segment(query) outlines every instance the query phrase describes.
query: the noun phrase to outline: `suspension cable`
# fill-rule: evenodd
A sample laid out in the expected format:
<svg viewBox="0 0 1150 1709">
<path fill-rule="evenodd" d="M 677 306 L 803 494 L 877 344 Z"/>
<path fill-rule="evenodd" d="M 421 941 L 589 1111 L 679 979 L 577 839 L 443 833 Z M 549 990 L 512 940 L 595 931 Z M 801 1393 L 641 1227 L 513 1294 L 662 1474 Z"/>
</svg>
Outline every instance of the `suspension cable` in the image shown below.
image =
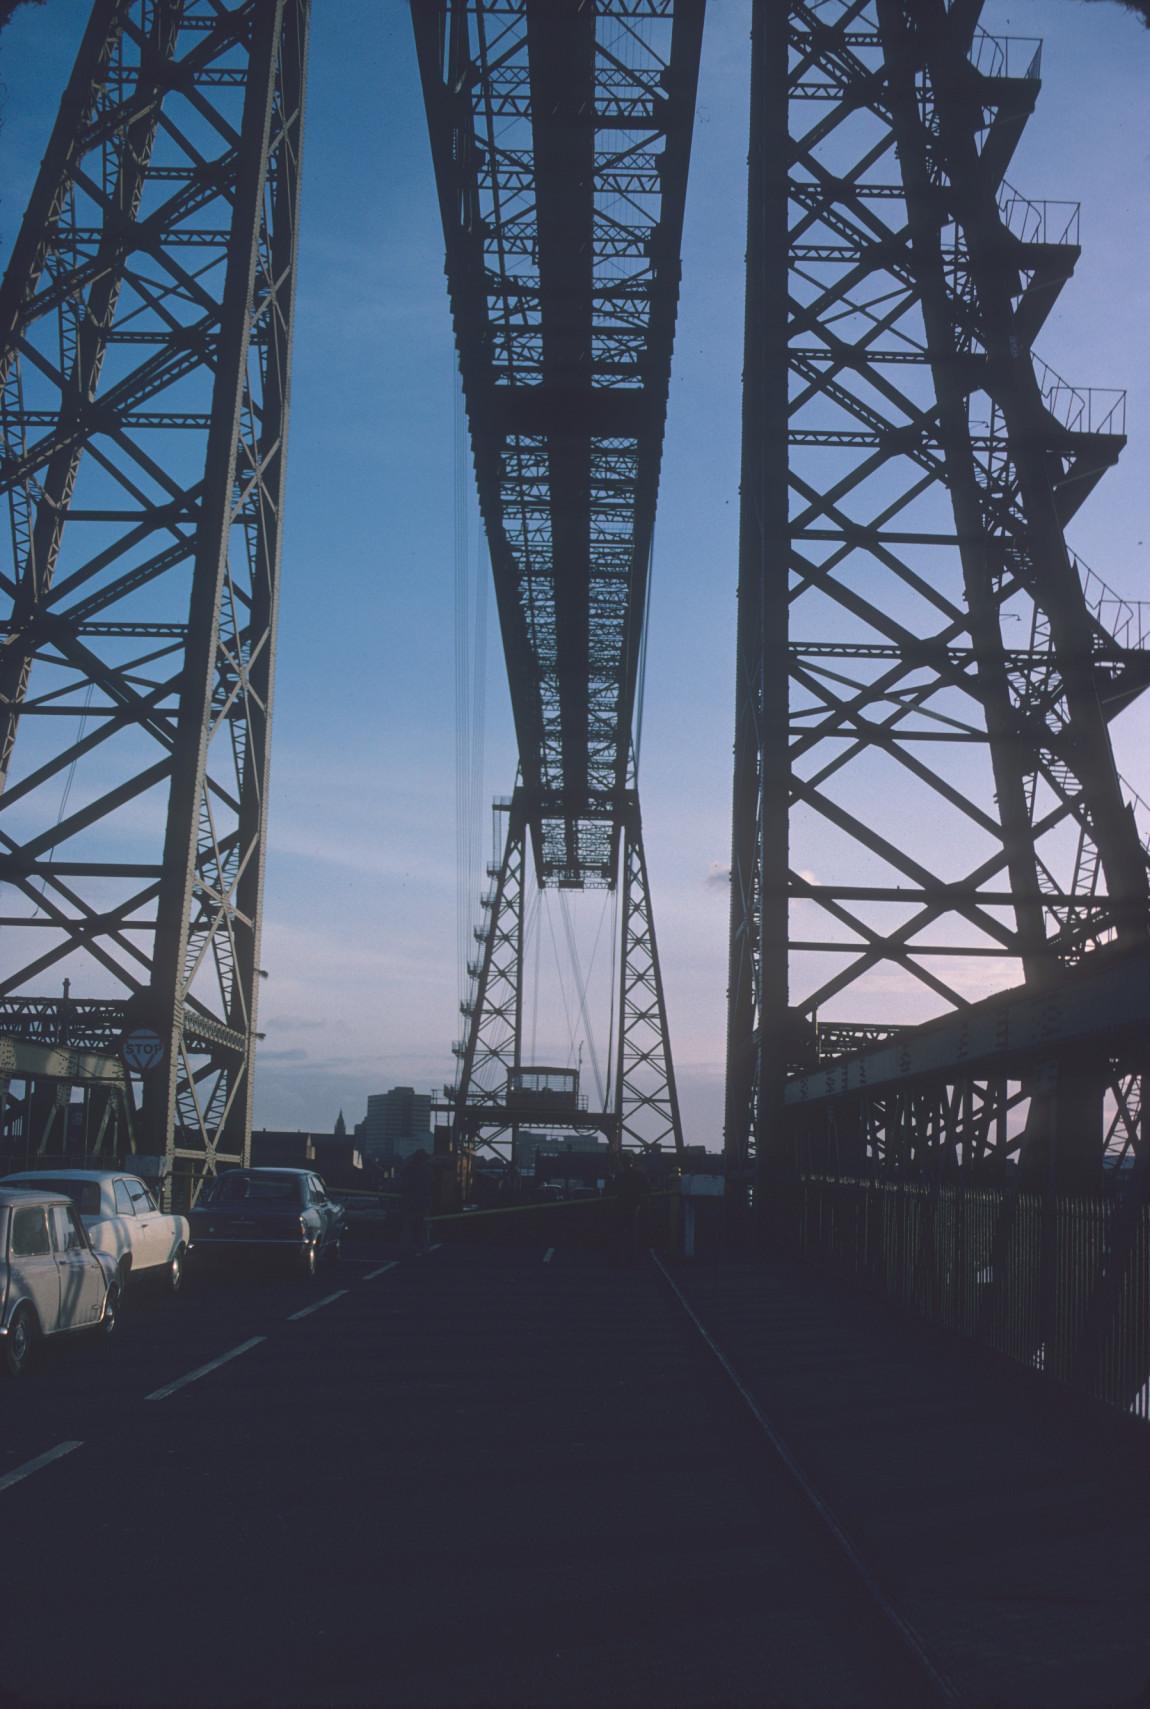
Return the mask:
<svg viewBox="0 0 1150 1709">
<path fill-rule="evenodd" d="M 552 912 L 548 904 L 548 896 L 544 894 L 544 912 L 547 920 L 554 955 L 560 993 L 562 999 L 569 1037 L 568 1067 L 575 1054 L 576 1029 L 573 1023 L 562 962 L 556 937 Z"/>
<path fill-rule="evenodd" d="M 586 978 L 583 974 L 573 925 L 570 915 L 569 900 L 566 892 L 560 892 L 560 901 L 569 951 L 574 972 L 580 1013 L 590 1057 L 598 1097 L 601 1101 L 605 1091 L 588 1010 L 588 989 L 599 939 L 597 933 Z M 600 931 L 602 923 L 602 911 L 600 917 Z"/>
</svg>

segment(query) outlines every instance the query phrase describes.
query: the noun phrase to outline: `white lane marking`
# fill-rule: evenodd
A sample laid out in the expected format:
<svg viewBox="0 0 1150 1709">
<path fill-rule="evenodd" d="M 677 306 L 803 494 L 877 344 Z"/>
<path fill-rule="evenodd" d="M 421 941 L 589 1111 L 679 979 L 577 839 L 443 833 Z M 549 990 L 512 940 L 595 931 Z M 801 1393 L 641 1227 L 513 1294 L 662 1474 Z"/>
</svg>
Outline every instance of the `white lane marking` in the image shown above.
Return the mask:
<svg viewBox="0 0 1150 1709">
<path fill-rule="evenodd" d="M 442 1243 L 434 1243 L 427 1249 L 429 1253 L 434 1252 L 441 1249 Z"/>
<path fill-rule="evenodd" d="M 346 1295 L 349 1290 L 341 1289 L 327 1296 L 288 1316 L 287 1321 L 295 1321 L 303 1318 Z"/>
<path fill-rule="evenodd" d="M 0 1491 L 8 1489 L 49 1464 L 81 1447 L 84 1443 L 77 1441 L 71 1441 L 63 1443 L 0 1477 Z"/>
<path fill-rule="evenodd" d="M 373 1280 L 380 1276 L 397 1267 L 398 1261 L 391 1261 L 378 1268 L 374 1269 L 360 1279 L 365 1282 Z"/>
<path fill-rule="evenodd" d="M 265 1341 L 267 1337 L 257 1336 L 246 1341 L 217 1358 L 163 1387 L 145 1396 L 145 1400 L 162 1400 L 187 1385 L 203 1377 L 212 1371 Z"/>
<path fill-rule="evenodd" d="M 550 1262 L 556 1249 L 552 1247 L 546 1250 L 542 1261 L 546 1263 Z"/>
</svg>

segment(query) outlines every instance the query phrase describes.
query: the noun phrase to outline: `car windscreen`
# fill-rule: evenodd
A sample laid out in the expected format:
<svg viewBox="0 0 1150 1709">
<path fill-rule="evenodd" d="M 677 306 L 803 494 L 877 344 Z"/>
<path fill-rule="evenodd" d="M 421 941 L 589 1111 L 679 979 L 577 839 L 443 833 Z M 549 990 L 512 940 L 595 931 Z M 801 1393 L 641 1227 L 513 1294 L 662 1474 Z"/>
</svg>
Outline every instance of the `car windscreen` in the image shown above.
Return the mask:
<svg viewBox="0 0 1150 1709">
<path fill-rule="evenodd" d="M 208 1201 L 214 1205 L 241 1202 L 275 1202 L 293 1204 L 299 1203 L 300 1185 L 295 1178 L 288 1176 L 246 1176 L 237 1172 L 221 1176 Z"/>
<path fill-rule="evenodd" d="M 81 1216 L 99 1217 L 100 1213 L 100 1188 L 98 1182 L 62 1178 L 25 1178 L 10 1183 L 21 1190 L 27 1189 L 58 1193 L 69 1198 Z"/>
</svg>

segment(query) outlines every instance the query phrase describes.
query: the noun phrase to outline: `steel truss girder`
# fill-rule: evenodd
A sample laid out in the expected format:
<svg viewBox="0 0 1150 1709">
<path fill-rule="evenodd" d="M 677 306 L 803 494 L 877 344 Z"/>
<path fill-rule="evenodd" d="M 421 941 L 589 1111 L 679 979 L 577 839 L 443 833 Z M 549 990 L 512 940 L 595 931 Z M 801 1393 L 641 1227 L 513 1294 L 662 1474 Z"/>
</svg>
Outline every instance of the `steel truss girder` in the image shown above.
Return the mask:
<svg viewBox="0 0 1150 1709">
<path fill-rule="evenodd" d="M 818 1028 L 808 1065 L 787 1080 L 783 1101 L 801 1136 L 800 1157 L 809 1167 L 851 1171 L 879 1166 L 914 1168 L 935 1178 L 971 1166 L 1004 1182 L 1008 1161 L 1016 1161 L 1035 1190 L 1046 1190 L 1056 1162 L 1058 1184 L 1065 1190 L 1097 1191 L 1100 1169 L 1135 1170 L 1142 1183 L 1150 1156 L 1143 1147 L 1142 1094 L 1150 1029 L 1150 952 L 1112 946 L 1041 986 L 1008 990 L 918 1027 L 897 1030 L 887 1039 L 862 1036 L 863 1029 Z M 988 1129 L 970 1114 L 972 1098 L 985 1118 L 996 1097 L 993 1156 L 988 1156 Z M 1077 1146 L 1075 1128 L 1090 1118 L 1097 1143 L 1092 1147 Z M 1005 1126 L 1005 1116 L 1032 1100 L 1025 1130 L 1018 1116 Z M 1066 1123 L 1058 1158 L 1053 1155 L 1054 1140 Z M 959 1105 L 967 1111 L 964 1122 L 954 1117 Z"/>
<path fill-rule="evenodd" d="M 218 1159 L 247 1153 L 285 453 L 308 0 L 97 0 L 0 294 L 3 488 L 9 504 L 12 568 L 0 574 L 6 604 L 0 652 L 0 871 L 14 895 L 0 995 L 22 1034 L 44 1029 L 44 982 L 66 972 L 86 1005 L 88 1031 L 108 1051 L 128 1026 L 154 1026 L 166 1044 L 165 1066 L 144 1078 L 139 1145 L 178 1164 L 185 1194 Z M 115 858 L 115 843 L 133 820 L 134 861 Z"/>
<path fill-rule="evenodd" d="M 868 981 L 884 965 L 938 1006 L 963 1010 L 970 999 L 949 968 L 1007 965 L 1035 988 L 1109 942 L 1144 943 L 1150 914 L 1146 853 L 1112 760 L 1107 721 L 1147 685 L 1147 651 L 1111 591 L 1067 550 L 1062 530 L 1122 445 L 1122 397 L 1067 386 L 1030 348 L 1077 255 L 1077 211 L 1026 201 L 1003 177 L 1038 88 L 1039 59 L 977 29 L 978 5 L 866 0 L 827 6 L 755 4 L 744 450 L 733 833 L 727 1144 L 736 1173 L 755 1156 L 793 1163 L 782 1108 L 788 1072 L 805 1062 L 816 1017 L 866 1012 Z M 945 828 L 945 850 L 917 833 L 927 817 Z M 893 787 L 915 804 L 900 822 Z M 914 1017 L 887 1005 L 892 1023 Z"/>
<path fill-rule="evenodd" d="M 643 6 L 627 0 L 411 0 L 446 244 L 447 270 L 482 513 L 490 546 L 524 785 L 565 803 L 548 825 L 531 825 L 539 881 L 609 886 L 618 846 L 580 811 L 587 796 L 621 796 L 626 787 L 679 282 L 679 254 L 704 0 L 671 0 Z"/>
<path fill-rule="evenodd" d="M 1012 1117 L 1026 1096 L 1019 1085 L 1003 1076 L 981 1077 L 968 1072 L 955 1080 L 917 1085 L 902 1083 L 803 1112 L 795 1121 L 797 1166 L 805 1174 L 902 1176 L 946 1180 L 964 1176 L 990 1184 L 1004 1185 L 1021 1144 Z"/>
<path fill-rule="evenodd" d="M 461 1065 L 458 1083 L 444 1090 L 451 1113 L 455 1151 L 486 1149 L 513 1162 L 518 1125 L 547 1125 L 550 1119 L 574 1130 L 603 1133 L 617 1151 L 682 1150 L 683 1137 L 637 795 L 629 790 L 621 807 L 621 898 L 619 981 L 612 1034 L 617 1039 L 613 1085 L 606 1110 L 566 1109 L 550 1118 L 546 1108 L 527 1113 L 510 1105 L 505 1093 L 512 1070 L 523 1065 L 522 1042 L 525 955 L 525 898 L 528 832 L 537 804 L 521 786 L 504 808 L 509 816 L 503 854 L 493 888 L 483 897 L 484 921 L 474 932 L 482 951 L 473 968 L 473 994 L 460 1006 L 469 1028 L 454 1048 Z"/>
<path fill-rule="evenodd" d="M 132 1083 L 120 1058 L 89 1049 L 77 1035 L 70 1003 L 52 1005 L 57 1023 L 46 1042 L 22 1033 L 5 1033 L 0 1015 L 0 1153 L 10 1165 L 17 1160 L 29 1165 L 46 1156 L 70 1156 L 72 1144 L 69 1132 L 73 1088 L 81 1088 L 83 1100 L 84 1159 L 136 1149 Z M 13 1093 L 12 1081 L 23 1084 L 23 1094 Z"/>
</svg>

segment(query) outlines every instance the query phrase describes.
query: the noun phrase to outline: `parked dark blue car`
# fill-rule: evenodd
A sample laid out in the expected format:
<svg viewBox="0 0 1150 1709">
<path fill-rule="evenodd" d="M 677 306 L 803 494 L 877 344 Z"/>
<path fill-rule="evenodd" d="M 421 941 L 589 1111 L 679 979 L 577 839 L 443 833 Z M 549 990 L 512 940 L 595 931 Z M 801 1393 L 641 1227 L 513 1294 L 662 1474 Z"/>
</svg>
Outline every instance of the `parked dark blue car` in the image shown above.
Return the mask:
<svg viewBox="0 0 1150 1709">
<path fill-rule="evenodd" d="M 206 1185 L 195 1208 L 189 1213 L 191 1252 L 198 1259 L 223 1253 L 263 1253 L 288 1257 L 307 1275 L 313 1276 L 323 1259 L 338 1259 L 346 1226 L 345 1206 L 330 1198 L 321 1177 L 306 1170 L 263 1167 L 230 1170 Z"/>
</svg>

